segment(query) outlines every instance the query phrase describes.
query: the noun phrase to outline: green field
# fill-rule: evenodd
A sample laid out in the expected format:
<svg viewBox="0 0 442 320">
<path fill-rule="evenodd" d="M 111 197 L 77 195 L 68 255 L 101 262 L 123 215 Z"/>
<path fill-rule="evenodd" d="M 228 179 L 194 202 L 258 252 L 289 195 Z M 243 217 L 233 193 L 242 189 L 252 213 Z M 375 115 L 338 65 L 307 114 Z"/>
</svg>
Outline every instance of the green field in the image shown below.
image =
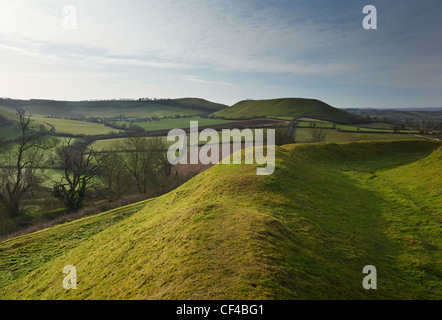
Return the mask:
<svg viewBox="0 0 442 320">
<path fill-rule="evenodd" d="M 359 124 L 358 127 L 365 128 L 377 129 L 384 130 L 391 130 L 391 124 L 387 123 L 377 122 L 372 122 L 374 123 Z"/>
<path fill-rule="evenodd" d="M 17 138 L 19 135 L 20 137 L 20 132 L 17 127 L 7 124 L 9 125 L 0 126 L 0 137 L 6 140 Z"/>
<path fill-rule="evenodd" d="M 297 126 L 306 127 L 311 127 L 313 126 L 327 128 L 334 128 L 343 130 L 348 131 L 355 131 L 374 132 L 384 132 L 389 131 L 393 132 L 393 130 L 391 129 L 385 129 L 371 128 L 365 127 L 336 124 L 328 122 L 305 121 L 299 121 L 298 123 L 297 121 Z"/>
<path fill-rule="evenodd" d="M 425 141 L 385 141 L 332 144 L 295 144 L 277 148 L 276 170 L 272 176 L 256 176 L 256 165 L 217 165 L 197 176 L 172 192 L 146 202 L 74 221 L 0 243 L 0 298 L 5 299 L 441 299 L 441 242 L 440 231 L 442 184 L 441 143 Z M 78 273 L 78 289 L 66 291 L 62 288 L 63 267 L 74 264 Z M 378 290 L 365 290 L 362 286 L 364 265 L 374 265 L 378 272 Z"/>
<path fill-rule="evenodd" d="M 118 143 L 124 143 L 128 139 L 130 138 L 118 138 L 114 139 L 95 140 L 89 147 L 89 149 L 96 151 L 107 151 L 112 150 L 114 146 Z M 169 142 L 167 141 L 165 135 L 164 137 L 160 137 L 168 144 L 172 144 L 175 142 Z M 146 137 L 143 139 L 153 139 L 153 137 Z"/>
<path fill-rule="evenodd" d="M 392 133 L 368 133 L 346 132 L 341 132 L 337 130 L 331 129 L 327 129 L 326 134 L 325 142 L 333 142 L 331 143 L 344 142 L 358 141 L 369 140 L 393 140 L 416 139 L 424 139 L 418 137 L 413 134 L 400 133 L 396 134 Z M 308 142 L 311 138 L 311 128 L 296 128 L 295 133 L 295 141 L 299 143 L 304 143 Z"/>
<path fill-rule="evenodd" d="M 120 130 L 105 126 L 104 124 L 73 120 L 61 119 L 50 118 L 46 118 L 41 116 L 34 116 L 32 119 L 37 123 L 44 124 L 47 128 L 54 127 L 55 131 L 59 133 L 71 134 L 78 135 L 94 135 L 107 134 L 113 132 L 122 132 Z"/>
<path fill-rule="evenodd" d="M 307 117 L 339 123 L 365 123 L 364 118 L 354 115 L 342 110 L 333 107 L 321 101 L 314 99 L 289 98 L 284 99 L 262 100 L 248 100 L 242 101 L 228 108 L 212 113 L 216 117 L 223 117 L 227 119 L 235 119 L 242 118 L 246 119 L 268 117 L 278 118 L 291 120 L 294 117 Z"/>
</svg>

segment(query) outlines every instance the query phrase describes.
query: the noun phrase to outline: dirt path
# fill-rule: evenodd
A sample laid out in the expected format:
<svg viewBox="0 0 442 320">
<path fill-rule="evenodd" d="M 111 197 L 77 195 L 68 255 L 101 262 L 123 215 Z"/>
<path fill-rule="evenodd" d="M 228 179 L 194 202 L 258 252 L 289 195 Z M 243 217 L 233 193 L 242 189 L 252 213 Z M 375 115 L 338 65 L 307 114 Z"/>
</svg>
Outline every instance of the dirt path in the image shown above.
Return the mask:
<svg viewBox="0 0 442 320">
<path fill-rule="evenodd" d="M 437 141 L 441 141 L 441 139 L 429 137 L 424 136 L 415 134 L 415 136 L 429 140 Z"/>
</svg>

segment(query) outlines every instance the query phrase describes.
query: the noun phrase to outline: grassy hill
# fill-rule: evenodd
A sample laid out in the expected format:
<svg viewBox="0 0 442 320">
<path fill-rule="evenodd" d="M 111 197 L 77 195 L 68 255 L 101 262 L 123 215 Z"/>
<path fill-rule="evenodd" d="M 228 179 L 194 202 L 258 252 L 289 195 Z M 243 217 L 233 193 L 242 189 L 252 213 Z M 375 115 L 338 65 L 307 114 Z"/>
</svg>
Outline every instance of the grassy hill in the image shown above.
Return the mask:
<svg viewBox="0 0 442 320">
<path fill-rule="evenodd" d="M 246 100 L 239 102 L 228 108 L 215 112 L 212 116 L 219 117 L 224 117 L 229 119 L 248 118 L 273 117 L 276 118 L 291 119 L 295 116 L 299 117 L 302 116 L 339 123 L 362 123 L 367 121 L 363 118 L 349 113 L 343 110 L 335 108 L 321 101 L 314 99 L 292 98 L 282 98 L 284 99 L 262 100 Z"/>
<path fill-rule="evenodd" d="M 442 299 L 440 262 L 442 258 L 440 231 L 442 184 L 442 149 L 440 143 L 425 141 L 384 141 L 331 144 L 300 144 L 278 147 L 276 170 L 272 176 L 256 176 L 256 165 L 216 165 L 168 194 L 148 201 L 68 223 L 0 243 L 0 299 L 411 299 Z M 362 286 L 364 265 L 374 265 L 378 272 L 378 289 L 366 291 Z M 62 288 L 63 268 L 73 264 L 77 270 L 78 289 L 66 291 Z"/>
<path fill-rule="evenodd" d="M 135 100 L 84 101 L 59 101 L 34 99 L 28 100 L 0 99 L 0 107 L 14 111 L 15 108 L 23 108 L 37 115 L 76 118 L 80 117 L 89 118 L 93 117 L 106 118 L 112 118 L 120 116 L 141 118 L 152 117 L 161 117 L 181 115 L 198 115 L 223 109 L 225 105 L 215 103 L 201 99 L 195 98 L 186 98 L 182 99 Z"/>
</svg>

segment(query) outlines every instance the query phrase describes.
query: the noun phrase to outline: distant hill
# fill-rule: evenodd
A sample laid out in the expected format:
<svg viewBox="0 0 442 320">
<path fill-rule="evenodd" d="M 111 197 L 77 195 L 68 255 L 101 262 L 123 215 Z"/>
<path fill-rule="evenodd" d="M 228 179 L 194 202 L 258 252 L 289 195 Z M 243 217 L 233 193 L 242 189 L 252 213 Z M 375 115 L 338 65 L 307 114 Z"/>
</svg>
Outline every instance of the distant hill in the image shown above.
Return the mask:
<svg viewBox="0 0 442 320">
<path fill-rule="evenodd" d="M 227 105 L 216 103 L 202 99 L 198 98 L 179 98 L 181 99 L 176 99 L 170 100 L 174 103 L 176 103 L 179 105 L 188 107 L 198 109 L 205 111 L 210 111 L 214 112 L 228 107 Z"/>
<path fill-rule="evenodd" d="M 198 115 L 221 110 L 227 106 L 202 99 L 196 98 L 185 98 L 181 99 L 146 99 L 130 100 L 126 99 L 116 100 L 76 101 L 43 100 L 39 99 L 24 100 L 10 99 L 0 99 L 0 107 L 6 108 L 12 110 L 16 108 L 22 108 L 26 109 L 34 114 L 49 116 L 76 118 L 89 118 L 93 117 L 108 118 L 117 117 L 121 115 L 128 117 L 144 118 L 150 117 L 183 116 Z"/>
<path fill-rule="evenodd" d="M 216 165 L 192 179 L 177 189 L 160 197 L 100 214 L 73 221 L 0 243 L 0 299 L 252 299 L 442 299 L 440 270 L 441 248 L 440 237 L 441 151 L 440 144 L 427 141 L 385 141 L 332 144 L 295 144 L 276 148 L 276 170 L 272 176 L 256 176 L 256 165 Z M 365 265 L 374 265 L 378 271 L 378 290 L 365 290 L 362 286 Z M 62 288 L 63 267 L 74 265 L 78 273 L 76 290 L 66 290 Z"/>
<path fill-rule="evenodd" d="M 335 108 L 321 101 L 315 99 L 293 98 L 282 98 L 284 99 L 261 100 L 246 100 L 239 102 L 232 106 L 211 114 L 215 117 L 221 117 L 229 119 L 259 118 L 262 117 L 287 118 L 298 117 L 302 116 L 339 123 L 363 123 L 367 121 L 363 118 L 349 113 L 343 110 Z"/>
</svg>

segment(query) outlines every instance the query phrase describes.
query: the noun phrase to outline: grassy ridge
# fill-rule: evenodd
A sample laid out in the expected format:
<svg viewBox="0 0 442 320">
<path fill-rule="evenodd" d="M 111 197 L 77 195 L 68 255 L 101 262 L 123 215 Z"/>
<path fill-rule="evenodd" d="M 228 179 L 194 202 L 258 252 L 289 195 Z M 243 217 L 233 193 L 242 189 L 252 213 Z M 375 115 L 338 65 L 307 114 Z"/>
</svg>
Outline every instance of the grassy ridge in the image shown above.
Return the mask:
<svg viewBox="0 0 442 320">
<path fill-rule="evenodd" d="M 283 99 L 263 100 L 247 100 L 239 102 L 231 107 L 215 112 L 214 116 L 224 117 L 228 119 L 243 118 L 255 118 L 266 117 L 283 118 L 283 119 L 302 116 L 339 123 L 362 123 L 366 121 L 363 118 L 333 107 L 321 101 L 314 99 L 290 98 Z"/>
<path fill-rule="evenodd" d="M 255 166 L 237 165 L 216 165 L 170 193 L 149 201 L 144 209 L 114 223 L 101 226 L 101 233 L 95 226 L 106 219 L 106 214 L 88 218 L 1 243 L 0 298 L 15 299 L 245 299 L 383 299 L 442 298 L 439 262 L 441 258 L 440 228 L 441 170 L 441 149 L 435 151 L 440 144 L 427 141 L 393 141 L 332 144 L 288 145 L 277 149 L 277 167 L 272 176 L 256 176 Z M 365 291 L 362 287 L 362 268 L 370 263 L 378 269 L 378 290 Z M 67 291 L 62 288 L 63 268 L 73 264 L 78 270 L 78 290 Z M 50 258 L 31 265 L 30 260 L 49 254 Z M 65 238 L 67 246 L 73 241 L 70 249 L 60 243 Z M 121 208 L 118 214 L 125 214 L 129 208 Z M 85 237 L 88 229 L 96 231 Z"/>
<path fill-rule="evenodd" d="M 171 99 L 167 101 L 143 100 L 144 101 L 132 100 L 94 101 L 65 101 L 43 100 L 34 99 L 28 100 L 0 99 L 0 107 L 4 109 L 14 111 L 17 107 L 26 109 L 34 114 L 67 117 L 76 117 L 83 116 L 86 118 L 94 117 L 105 118 L 110 118 L 117 117 L 123 114 L 128 117 L 136 117 L 143 118 L 156 116 L 160 117 L 182 115 L 196 115 L 219 110 L 227 106 L 196 98 L 185 98 L 183 99 Z"/>
</svg>

